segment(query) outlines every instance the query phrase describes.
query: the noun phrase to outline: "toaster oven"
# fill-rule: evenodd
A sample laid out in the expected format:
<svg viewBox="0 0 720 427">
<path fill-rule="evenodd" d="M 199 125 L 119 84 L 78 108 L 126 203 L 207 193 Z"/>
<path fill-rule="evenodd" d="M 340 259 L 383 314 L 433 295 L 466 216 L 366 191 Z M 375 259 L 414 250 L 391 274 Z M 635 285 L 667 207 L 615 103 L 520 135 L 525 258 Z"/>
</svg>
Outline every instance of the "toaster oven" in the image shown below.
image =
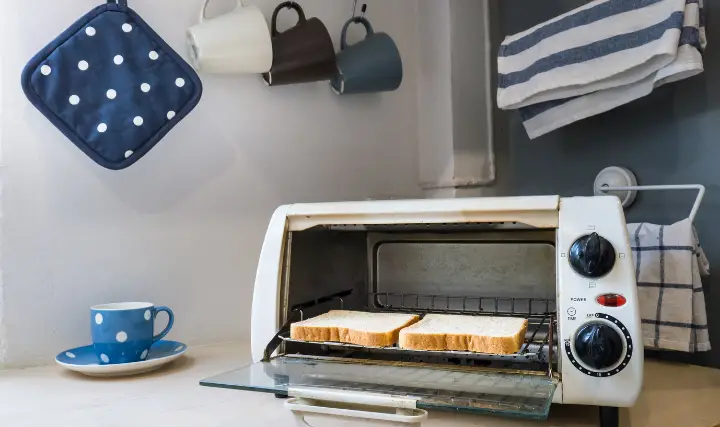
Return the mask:
<svg viewBox="0 0 720 427">
<path fill-rule="evenodd" d="M 287 399 L 286 404 L 305 426 L 311 416 L 357 418 L 388 425 L 420 425 L 430 409 L 477 412 L 535 419 L 547 418 L 551 403 L 599 405 L 602 427 L 617 426 L 618 408 L 633 406 L 641 390 L 643 369 L 639 313 L 633 261 L 622 207 L 616 197 L 561 198 L 549 197 L 481 198 L 442 200 L 380 201 L 288 205 L 280 208 L 272 216 L 261 253 L 254 288 L 251 337 L 253 365 L 201 381 L 202 385 L 271 393 Z M 481 354 L 472 352 L 404 350 L 396 346 L 377 348 L 331 342 L 311 343 L 292 340 L 288 331 L 293 323 L 339 308 L 374 312 L 447 313 L 475 316 L 516 316 L 528 319 L 529 325 L 521 351 L 510 355 Z"/>
</svg>

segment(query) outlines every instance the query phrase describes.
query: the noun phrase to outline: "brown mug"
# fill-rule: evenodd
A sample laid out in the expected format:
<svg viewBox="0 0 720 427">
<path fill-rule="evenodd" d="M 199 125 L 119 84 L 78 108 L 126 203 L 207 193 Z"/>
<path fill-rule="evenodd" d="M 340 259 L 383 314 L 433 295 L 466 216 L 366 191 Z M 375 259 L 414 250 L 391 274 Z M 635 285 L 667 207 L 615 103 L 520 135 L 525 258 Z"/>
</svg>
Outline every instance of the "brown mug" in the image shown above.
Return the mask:
<svg viewBox="0 0 720 427">
<path fill-rule="evenodd" d="M 336 72 L 337 68 L 335 51 L 331 37 L 325 25 L 316 16 L 307 20 L 302 8 L 295 1 L 287 1 L 277 6 L 272 17 L 272 32 L 273 62 L 271 70 L 262 76 L 268 85 L 273 86 L 330 80 Z M 285 8 L 294 9 L 298 14 L 298 23 L 293 27 L 281 33 L 277 29 L 277 21 L 279 12 Z"/>
</svg>

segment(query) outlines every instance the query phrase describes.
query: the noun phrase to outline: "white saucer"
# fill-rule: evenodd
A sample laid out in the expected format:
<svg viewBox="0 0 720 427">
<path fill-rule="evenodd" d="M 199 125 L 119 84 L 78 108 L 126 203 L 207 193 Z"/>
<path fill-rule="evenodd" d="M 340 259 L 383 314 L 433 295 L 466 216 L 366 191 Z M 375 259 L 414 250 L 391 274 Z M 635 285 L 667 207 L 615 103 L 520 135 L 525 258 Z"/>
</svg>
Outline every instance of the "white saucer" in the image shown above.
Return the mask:
<svg viewBox="0 0 720 427">
<path fill-rule="evenodd" d="M 57 363 L 67 369 L 94 377 L 114 377 L 134 375 L 153 371 L 181 357 L 186 351 L 188 347 L 183 343 L 172 341 L 160 340 L 151 347 L 147 360 L 133 363 L 101 365 L 92 345 L 77 348 L 64 351 L 57 355 L 55 359 Z"/>
</svg>

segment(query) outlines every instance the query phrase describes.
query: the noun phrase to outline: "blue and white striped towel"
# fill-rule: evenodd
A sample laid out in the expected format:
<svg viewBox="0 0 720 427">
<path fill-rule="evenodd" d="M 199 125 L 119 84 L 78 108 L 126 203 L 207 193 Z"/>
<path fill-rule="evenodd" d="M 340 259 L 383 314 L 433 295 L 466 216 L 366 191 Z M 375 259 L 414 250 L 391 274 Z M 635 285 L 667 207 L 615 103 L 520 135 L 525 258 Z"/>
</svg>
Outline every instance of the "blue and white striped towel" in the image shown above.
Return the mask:
<svg viewBox="0 0 720 427">
<path fill-rule="evenodd" d="M 701 73 L 704 69 L 701 53 L 706 44 L 701 0 L 598 0 L 516 35 L 507 37 L 500 47 L 498 59 L 498 106 L 503 109 L 520 109 L 524 124 L 531 139 L 585 118 L 605 112 L 650 94 L 656 87 Z"/>
<path fill-rule="evenodd" d="M 664 226 L 649 224 L 627 224 L 636 270 L 636 276 L 644 345 L 648 348 L 692 352 L 707 351 L 711 350 L 706 312 L 705 298 L 700 277 L 709 275 L 709 265 L 695 232 L 692 222 L 688 219 L 669 226 Z"/>
</svg>

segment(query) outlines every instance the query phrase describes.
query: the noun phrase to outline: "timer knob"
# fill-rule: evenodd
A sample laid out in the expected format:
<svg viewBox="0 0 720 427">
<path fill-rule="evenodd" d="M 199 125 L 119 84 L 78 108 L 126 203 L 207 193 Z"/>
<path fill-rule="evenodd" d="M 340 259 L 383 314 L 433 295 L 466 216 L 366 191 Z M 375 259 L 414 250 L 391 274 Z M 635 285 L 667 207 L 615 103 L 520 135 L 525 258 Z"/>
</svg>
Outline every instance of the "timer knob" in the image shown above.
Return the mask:
<svg viewBox="0 0 720 427">
<path fill-rule="evenodd" d="M 575 337 L 575 350 L 578 358 L 587 366 L 595 370 L 602 371 L 613 367 L 620 361 L 623 355 L 624 345 L 624 338 L 613 327 L 604 323 L 596 322 L 584 325 L 577 333 Z"/>
<path fill-rule="evenodd" d="M 616 257 L 616 253 L 611 243 L 606 239 L 596 233 L 584 236 L 575 241 L 570 250 L 569 259 L 572 268 L 579 274 L 588 278 L 599 278 L 604 276 L 612 270 L 615 264 Z"/>
</svg>

